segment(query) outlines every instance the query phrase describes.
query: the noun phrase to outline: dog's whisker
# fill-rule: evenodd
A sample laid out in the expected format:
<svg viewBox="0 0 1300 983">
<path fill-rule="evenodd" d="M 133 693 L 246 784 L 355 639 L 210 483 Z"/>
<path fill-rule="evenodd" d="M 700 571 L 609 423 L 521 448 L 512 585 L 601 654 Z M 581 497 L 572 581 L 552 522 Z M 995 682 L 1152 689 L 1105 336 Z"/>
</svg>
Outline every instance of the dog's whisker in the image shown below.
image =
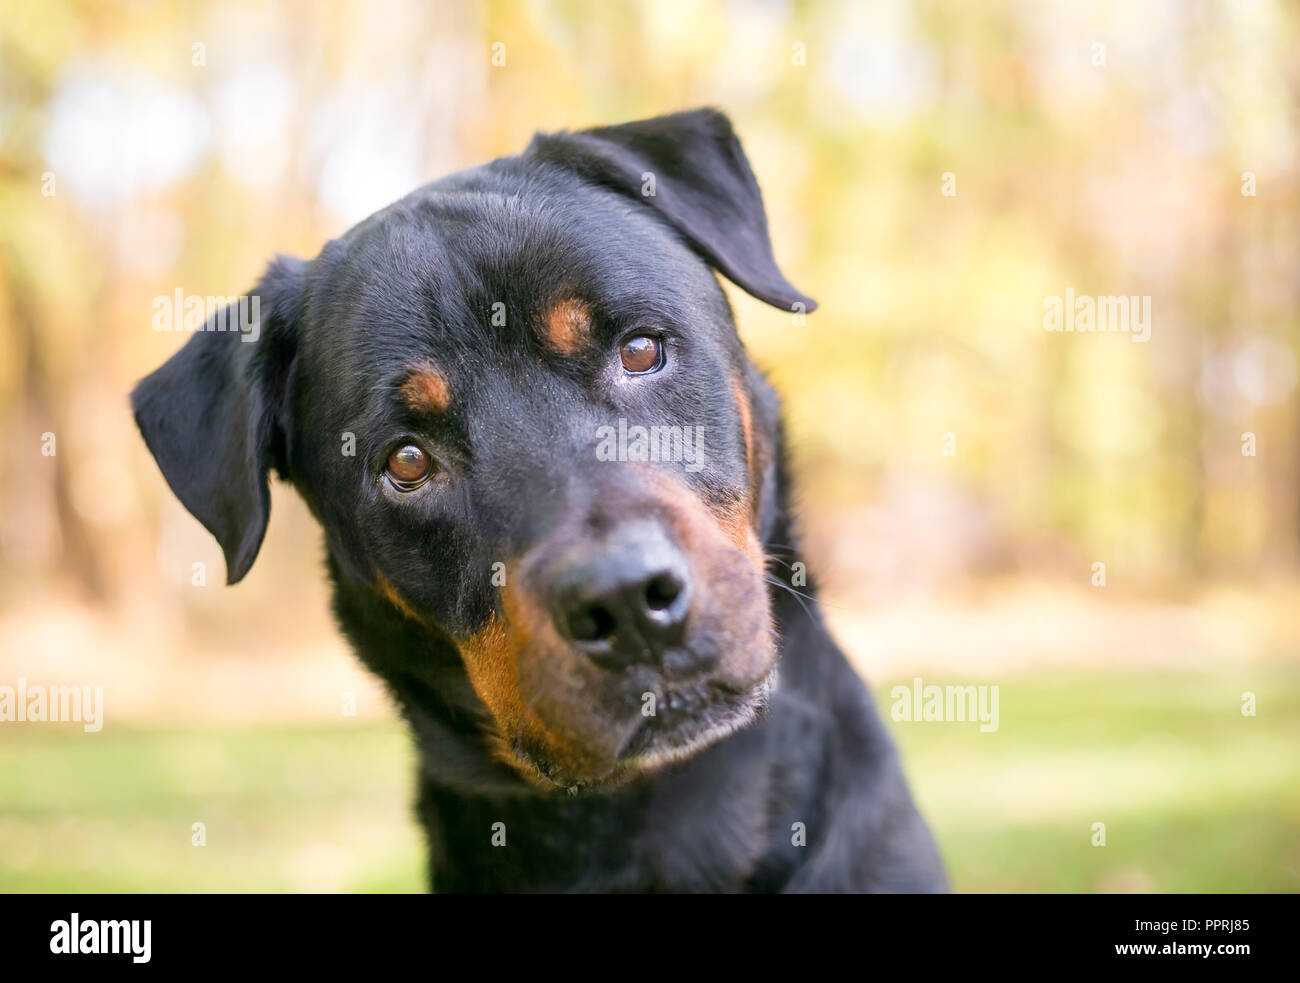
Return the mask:
<svg viewBox="0 0 1300 983">
<path fill-rule="evenodd" d="M 798 602 L 807 615 L 812 616 L 811 612 L 808 607 L 807 601 L 816 599 L 803 595 L 792 587 L 775 578 L 769 577 L 765 577 L 766 582 L 773 586 L 780 588 L 793 596 Z"/>
</svg>

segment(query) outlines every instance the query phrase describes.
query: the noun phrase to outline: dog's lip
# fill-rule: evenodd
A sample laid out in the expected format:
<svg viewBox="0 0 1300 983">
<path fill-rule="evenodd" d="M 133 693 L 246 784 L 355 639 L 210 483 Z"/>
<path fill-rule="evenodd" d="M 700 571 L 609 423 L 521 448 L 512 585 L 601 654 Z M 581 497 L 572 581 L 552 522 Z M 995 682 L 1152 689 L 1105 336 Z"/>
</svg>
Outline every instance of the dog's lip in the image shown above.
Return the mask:
<svg viewBox="0 0 1300 983">
<path fill-rule="evenodd" d="M 665 685 L 657 696 L 657 704 L 670 712 L 666 715 L 650 715 L 630 736 L 618 754 L 619 770 L 638 770 L 671 760 L 687 757 L 757 720 L 766 710 L 776 683 L 777 671 L 774 667 L 755 684 L 745 686 L 717 679 L 691 685 Z"/>
<path fill-rule="evenodd" d="M 555 788 L 574 793 L 585 789 L 618 784 L 670 762 L 687 758 L 750 724 L 765 714 L 776 686 L 777 670 L 775 664 L 757 684 L 748 685 L 721 680 L 706 681 L 689 686 L 661 684 L 656 698 L 682 694 L 687 690 L 705 691 L 710 695 L 693 711 L 665 726 L 663 718 L 656 715 L 629 729 L 608 771 L 598 776 L 568 776 L 561 773 L 549 762 L 516 748 L 516 754 L 530 765 L 535 777 Z"/>
</svg>

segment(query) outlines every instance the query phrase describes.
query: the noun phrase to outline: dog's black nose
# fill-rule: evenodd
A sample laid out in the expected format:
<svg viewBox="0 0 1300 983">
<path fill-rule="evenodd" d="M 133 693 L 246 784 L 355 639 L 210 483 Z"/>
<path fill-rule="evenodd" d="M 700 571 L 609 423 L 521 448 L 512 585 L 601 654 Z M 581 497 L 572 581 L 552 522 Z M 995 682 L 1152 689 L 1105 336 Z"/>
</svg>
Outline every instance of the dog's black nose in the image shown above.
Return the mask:
<svg viewBox="0 0 1300 983">
<path fill-rule="evenodd" d="M 691 600 L 691 585 L 686 559 L 657 524 L 639 521 L 621 526 L 600 547 L 567 566 L 556 575 L 551 593 L 553 617 L 560 633 L 599 664 L 611 668 L 623 668 L 637 662 L 661 666 L 664 653 L 683 642 Z"/>
</svg>

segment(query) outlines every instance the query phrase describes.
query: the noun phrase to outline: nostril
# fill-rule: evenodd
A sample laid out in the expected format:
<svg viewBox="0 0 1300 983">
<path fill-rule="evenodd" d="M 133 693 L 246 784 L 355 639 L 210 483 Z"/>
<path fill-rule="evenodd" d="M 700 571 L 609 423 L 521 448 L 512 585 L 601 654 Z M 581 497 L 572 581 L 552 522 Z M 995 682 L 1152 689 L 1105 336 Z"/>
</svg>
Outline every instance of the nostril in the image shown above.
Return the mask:
<svg viewBox="0 0 1300 983">
<path fill-rule="evenodd" d="M 675 576 L 669 573 L 664 573 L 651 578 L 645 585 L 644 592 L 647 605 L 651 611 L 662 611 L 670 607 L 680 595 L 683 588 L 682 582 Z"/>
<path fill-rule="evenodd" d="M 668 650 L 682 645 L 688 632 L 694 589 L 686 558 L 665 532 L 652 522 L 627 523 L 601 535 L 604 539 L 572 547 L 554 558 L 542 557 L 536 569 L 537 586 L 543 594 L 554 631 L 568 642 L 573 650 L 606 669 L 624 670 L 634 663 L 657 664 Z"/>
<path fill-rule="evenodd" d="M 578 608 L 569 614 L 567 621 L 568 635 L 576 642 L 596 642 L 609 638 L 614 632 L 616 621 L 612 613 L 602 605 L 590 604 Z"/>
</svg>

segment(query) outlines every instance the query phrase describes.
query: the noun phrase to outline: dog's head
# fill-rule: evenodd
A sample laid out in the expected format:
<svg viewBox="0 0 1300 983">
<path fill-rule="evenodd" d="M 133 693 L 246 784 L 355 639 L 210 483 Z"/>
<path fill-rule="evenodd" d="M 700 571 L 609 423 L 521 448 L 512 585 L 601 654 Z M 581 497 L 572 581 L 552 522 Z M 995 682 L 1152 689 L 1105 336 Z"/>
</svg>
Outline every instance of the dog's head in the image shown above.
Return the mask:
<svg viewBox="0 0 1300 983">
<path fill-rule="evenodd" d="M 267 528 L 271 469 L 296 485 L 320 520 L 340 590 L 367 597 L 415 630 L 393 651 L 366 654 L 368 661 L 416 676 L 436 652 L 453 651 L 501 755 L 530 776 L 564 786 L 609 782 L 697 750 L 748 722 L 763 708 L 775 665 L 761 534 L 775 507 L 776 403 L 746 359 L 715 269 L 763 301 L 797 312 L 814 308 L 776 269 L 758 186 L 726 118 L 701 110 L 621 126 L 537 137 L 526 152 L 428 185 L 361 223 L 308 262 L 279 257 L 255 288 L 260 317 L 242 332 L 218 316 L 134 391 L 137 423 L 173 491 L 223 546 L 231 584 L 248 572 Z"/>
</svg>

